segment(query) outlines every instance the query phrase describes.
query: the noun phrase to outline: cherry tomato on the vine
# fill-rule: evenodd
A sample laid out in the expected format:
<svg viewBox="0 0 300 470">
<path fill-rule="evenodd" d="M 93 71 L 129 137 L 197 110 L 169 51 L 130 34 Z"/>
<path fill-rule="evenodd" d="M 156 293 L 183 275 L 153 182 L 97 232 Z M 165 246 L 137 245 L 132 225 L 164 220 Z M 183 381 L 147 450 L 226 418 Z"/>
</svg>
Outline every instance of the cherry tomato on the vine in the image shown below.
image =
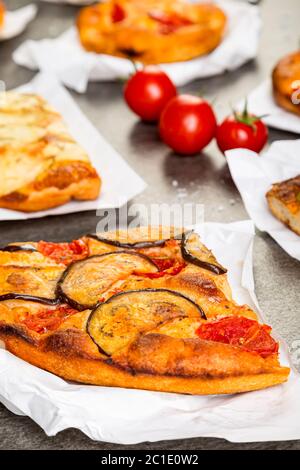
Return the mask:
<svg viewBox="0 0 300 470">
<path fill-rule="evenodd" d="M 162 70 L 155 66 L 147 66 L 137 72 L 127 81 L 124 91 L 124 96 L 127 103 L 130 108 L 134 112 L 143 120 L 149 122 L 155 122 L 159 120 L 162 111 L 166 105 L 177 93 L 176 87 L 167 75 Z"/>
<path fill-rule="evenodd" d="M 162 113 L 159 125 L 160 135 L 163 141 L 177 153 L 184 155 L 192 155 L 199 152 L 208 145 L 215 135 L 217 124 L 215 116 L 212 108 L 208 102 L 199 97 L 190 95 L 181 95 L 172 99 L 167 105 Z"/>
<path fill-rule="evenodd" d="M 227 150 L 238 148 L 246 148 L 258 153 L 262 150 L 266 143 L 268 138 L 268 129 L 261 119 L 260 117 L 248 113 L 246 106 L 245 109 L 242 113 L 235 112 L 224 120 L 218 127 L 216 136 L 219 149 L 224 153 Z"/>
</svg>

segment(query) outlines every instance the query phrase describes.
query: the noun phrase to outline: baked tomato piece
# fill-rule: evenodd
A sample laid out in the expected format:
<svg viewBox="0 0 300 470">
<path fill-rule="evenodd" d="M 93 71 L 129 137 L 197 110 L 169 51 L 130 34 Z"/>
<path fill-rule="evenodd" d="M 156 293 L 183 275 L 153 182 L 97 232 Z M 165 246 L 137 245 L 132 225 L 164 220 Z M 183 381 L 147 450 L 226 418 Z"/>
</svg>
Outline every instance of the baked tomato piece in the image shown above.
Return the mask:
<svg viewBox="0 0 300 470">
<path fill-rule="evenodd" d="M 149 17 L 154 20 L 159 24 L 159 32 L 162 34 L 169 34 L 174 32 L 180 28 L 185 26 L 189 26 L 193 24 L 191 20 L 175 13 L 176 12 L 170 13 L 163 12 L 156 10 L 149 13 Z"/>
<path fill-rule="evenodd" d="M 126 13 L 123 7 L 117 3 L 114 3 L 112 9 L 111 15 L 111 19 L 113 23 L 117 23 L 123 21 L 126 17 Z"/>
<path fill-rule="evenodd" d="M 236 316 L 226 317 L 219 320 L 204 323 L 195 331 L 201 339 L 229 344 L 233 346 L 237 346 L 250 352 L 256 353 L 263 357 L 267 357 L 278 352 L 278 344 L 270 335 L 271 329 L 272 328 L 266 325 L 262 325 L 255 321 L 244 317 Z"/>
<path fill-rule="evenodd" d="M 72 308 L 67 305 L 62 305 L 54 309 L 48 309 L 42 310 L 35 314 L 31 314 L 27 313 L 21 321 L 27 328 L 36 332 L 37 333 L 42 334 L 46 333 L 50 331 L 54 331 L 71 315 L 78 313 L 77 310 Z"/>
<path fill-rule="evenodd" d="M 69 243 L 57 243 L 41 241 L 38 243 L 37 250 L 45 256 L 49 257 L 54 260 L 58 263 L 62 263 L 68 265 L 73 262 L 87 257 L 89 253 L 88 247 L 83 240 L 79 239 L 80 240 L 74 240 Z"/>
<path fill-rule="evenodd" d="M 178 274 L 186 267 L 186 263 L 176 259 L 177 258 L 168 258 L 164 259 L 152 259 L 152 260 L 159 270 L 158 272 L 150 273 L 143 273 L 135 272 L 134 274 L 138 276 L 150 278 L 148 279 L 155 279 L 163 277 L 167 275 L 174 275 Z"/>
</svg>

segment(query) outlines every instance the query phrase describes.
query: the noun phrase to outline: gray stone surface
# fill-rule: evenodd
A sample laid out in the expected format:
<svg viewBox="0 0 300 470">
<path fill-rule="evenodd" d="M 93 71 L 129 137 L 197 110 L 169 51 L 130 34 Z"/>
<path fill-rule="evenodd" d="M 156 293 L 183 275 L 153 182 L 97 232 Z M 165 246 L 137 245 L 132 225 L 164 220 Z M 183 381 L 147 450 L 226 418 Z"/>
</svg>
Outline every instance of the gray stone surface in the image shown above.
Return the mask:
<svg viewBox="0 0 300 470">
<path fill-rule="evenodd" d="M 184 158 L 173 155 L 158 141 L 156 127 L 141 124 L 126 107 L 122 99 L 122 85 L 118 83 L 93 83 L 85 95 L 72 94 L 81 108 L 104 136 L 111 143 L 148 183 L 148 189 L 133 202 L 143 203 L 179 201 L 201 203 L 205 205 L 206 220 L 228 222 L 248 218 L 242 202 L 228 171 L 223 157 L 212 143 L 203 154 L 193 158 Z M 268 75 L 277 59 L 284 54 L 297 48 L 299 41 L 299 23 L 300 5 L 299 0 L 264 0 L 261 4 L 264 23 L 258 58 L 235 72 L 207 80 L 199 80 L 181 89 L 193 93 L 201 91 L 207 98 L 215 98 L 218 117 L 222 118 L 230 109 L 230 104 L 242 98 Z M 255 240 L 254 269 L 256 290 L 260 304 L 268 320 L 292 348 L 293 341 L 300 338 L 300 292 L 299 288 L 300 274 L 300 263 L 290 258 L 267 234 L 258 233 Z M 137 446 L 122 446 L 93 442 L 76 430 L 68 430 L 55 437 L 48 438 L 33 421 L 25 417 L 17 417 L 0 405 L 0 449 L 123 449 L 127 448 L 162 449 L 300 449 L 300 441 L 255 444 L 232 444 L 220 439 L 194 439 L 154 443 L 144 443 Z M 5 80 L 9 89 L 32 79 L 33 73 L 12 63 L 11 55 L 15 48 L 27 38 L 37 39 L 56 36 L 73 23 L 76 7 L 39 3 L 39 15 L 22 36 L 5 43 L 0 43 L 0 79 Z M 22 222 L 0 222 L 0 243 L 30 239 L 37 240 L 41 238 L 57 241 L 73 238 L 94 230 L 99 219 L 91 212 Z M 270 141 L 296 138 L 291 134 L 275 131 L 270 132 Z M 12 8 L 29 3 L 24 0 L 13 0 L 5 2 Z M 186 189 L 186 196 L 180 199 L 179 188 Z M 172 184 L 173 180 L 178 181 L 178 188 Z"/>
</svg>

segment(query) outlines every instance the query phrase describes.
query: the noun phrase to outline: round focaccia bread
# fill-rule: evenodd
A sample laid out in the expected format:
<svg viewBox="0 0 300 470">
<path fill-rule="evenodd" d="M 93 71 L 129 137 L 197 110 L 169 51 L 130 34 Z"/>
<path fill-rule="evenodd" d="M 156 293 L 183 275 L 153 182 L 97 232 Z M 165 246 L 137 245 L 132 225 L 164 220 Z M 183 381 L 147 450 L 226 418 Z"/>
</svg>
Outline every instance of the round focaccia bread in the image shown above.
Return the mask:
<svg viewBox="0 0 300 470">
<path fill-rule="evenodd" d="M 0 250 L 0 336 L 9 351 L 23 359 L 68 380 L 89 384 L 197 394 L 238 393 L 272 386 L 287 381 L 289 369 L 280 365 L 278 358 L 278 343 L 270 336 L 271 328 L 258 322 L 256 314 L 247 306 L 240 306 L 233 301 L 225 269 L 195 233 L 174 229 L 145 227 L 115 233 L 91 234 L 69 243 L 31 242 L 10 244 Z"/>
<path fill-rule="evenodd" d="M 272 74 L 273 91 L 274 99 L 279 106 L 300 116 L 300 103 L 293 103 L 292 99 L 294 93 L 296 100 L 300 100 L 300 51 L 295 51 L 297 52 L 288 55 L 281 59 L 275 67 Z"/>
<path fill-rule="evenodd" d="M 184 0 L 151 0 L 147 1 L 137 0 L 114 0 L 83 8 L 80 12 L 77 21 L 80 40 L 84 48 L 89 51 L 127 58 L 149 64 L 184 61 L 209 53 L 221 42 L 226 24 L 226 17 L 223 11 L 212 3 L 190 3 Z"/>
</svg>

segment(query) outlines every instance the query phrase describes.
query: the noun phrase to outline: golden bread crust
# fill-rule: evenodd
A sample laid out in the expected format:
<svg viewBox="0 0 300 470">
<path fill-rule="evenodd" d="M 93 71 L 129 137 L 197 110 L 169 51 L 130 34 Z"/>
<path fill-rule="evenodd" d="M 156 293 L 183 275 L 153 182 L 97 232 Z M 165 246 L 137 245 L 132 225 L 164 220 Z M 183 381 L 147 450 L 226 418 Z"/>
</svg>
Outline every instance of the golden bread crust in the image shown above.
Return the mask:
<svg viewBox="0 0 300 470">
<path fill-rule="evenodd" d="M 15 334 L 10 336 L 2 335 L 7 348 L 11 353 L 32 364 L 62 377 L 67 380 L 81 383 L 106 386 L 141 389 L 157 391 L 204 395 L 215 394 L 229 394 L 255 390 L 270 387 L 285 382 L 290 372 L 289 368 L 283 367 L 275 367 L 266 372 L 218 377 L 189 376 L 149 374 L 141 373 L 134 373 L 121 366 L 112 364 L 101 358 L 97 359 L 78 357 L 70 357 L 55 351 L 44 351 Z"/>
<path fill-rule="evenodd" d="M 287 381 L 290 369 L 280 366 L 276 352 L 263 356 L 235 345 L 203 339 L 197 333 L 198 326 L 224 318 L 243 318 L 250 322 L 257 319 L 256 314 L 247 306 L 239 306 L 232 299 L 226 273 L 219 275 L 188 262 L 180 266 L 179 272 L 166 271 L 163 275 L 150 267 L 162 259 L 170 260 L 171 256 L 180 257 L 181 242 L 170 238 L 179 232 L 168 233 L 165 228 L 157 229 L 142 228 L 122 231 L 117 234 L 99 234 L 100 240 L 87 236 L 80 241 L 90 248 L 88 252 L 94 262 L 100 260 L 99 269 L 103 268 L 102 260 L 109 256 L 111 263 L 109 273 L 114 272 L 114 281 L 101 294 L 102 298 L 95 310 L 73 310 L 61 303 L 44 306 L 38 299 L 14 298 L 4 299 L 1 295 L 30 292 L 37 296 L 42 293 L 53 301 L 58 291 L 55 285 L 64 293 L 65 265 L 57 259 L 39 251 L 0 251 L 0 336 L 9 351 L 36 366 L 40 367 L 68 380 L 89 384 L 195 394 L 237 393 L 271 386 Z M 116 270 L 115 260 L 124 255 L 124 246 L 110 244 L 116 239 L 127 246 L 125 271 Z M 136 262 L 139 258 L 138 272 L 127 270 L 131 252 Z M 30 242 L 25 245 L 26 249 L 39 249 L 39 244 Z M 75 262 L 71 267 L 74 276 L 82 263 Z M 97 323 L 104 330 L 99 330 L 101 341 L 98 337 Z M 4 283 L 3 278 L 8 269 L 12 278 L 6 275 Z M 129 248 L 129 244 L 137 244 L 138 248 Z M 157 244 L 156 240 L 164 240 L 163 244 Z M 59 308 L 59 318 L 54 318 Z M 94 328 L 90 322 L 95 318 Z"/>
<path fill-rule="evenodd" d="M 83 8 L 80 12 L 77 21 L 80 40 L 84 48 L 89 51 L 123 57 L 149 64 L 168 62 L 185 61 L 209 53 L 221 42 L 226 23 L 226 17 L 223 11 L 215 5 L 208 3 L 190 4 L 183 0 L 155 0 L 144 2 L 137 0 L 132 1 L 121 0 L 119 1 L 111 1 Z"/>
</svg>

